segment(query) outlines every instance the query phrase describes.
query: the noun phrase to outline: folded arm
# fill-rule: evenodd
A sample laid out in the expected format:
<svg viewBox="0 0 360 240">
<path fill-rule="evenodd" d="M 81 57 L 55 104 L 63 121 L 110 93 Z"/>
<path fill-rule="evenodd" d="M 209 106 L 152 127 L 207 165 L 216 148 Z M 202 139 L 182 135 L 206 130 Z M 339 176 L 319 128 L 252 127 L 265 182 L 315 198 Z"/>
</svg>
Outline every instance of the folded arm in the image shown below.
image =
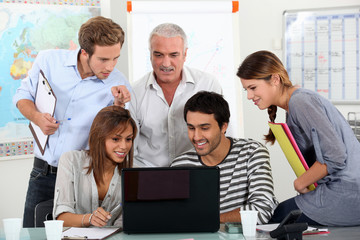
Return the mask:
<svg viewBox="0 0 360 240">
<path fill-rule="evenodd" d="M 325 177 L 328 173 L 326 164 L 321 164 L 320 162 L 316 161 L 308 170 L 294 181 L 294 187 L 297 192 L 301 193 L 305 193 L 309 192 L 308 186 L 315 183 L 319 180 Z"/>
</svg>

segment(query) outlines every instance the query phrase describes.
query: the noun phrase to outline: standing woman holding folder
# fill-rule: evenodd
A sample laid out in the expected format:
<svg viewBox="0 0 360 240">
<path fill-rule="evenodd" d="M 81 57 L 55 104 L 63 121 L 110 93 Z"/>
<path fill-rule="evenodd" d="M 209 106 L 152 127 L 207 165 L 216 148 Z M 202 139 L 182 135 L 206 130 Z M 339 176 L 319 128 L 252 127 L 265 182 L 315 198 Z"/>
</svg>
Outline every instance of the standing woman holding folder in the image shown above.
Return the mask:
<svg viewBox="0 0 360 240">
<path fill-rule="evenodd" d="M 313 225 L 343 226 L 360 225 L 360 145 L 347 121 L 342 115 L 327 99 L 312 91 L 293 86 L 282 63 L 273 53 L 266 51 L 258 51 L 248 56 L 239 67 L 237 74 L 244 88 L 247 92 L 247 98 L 253 102 L 261 110 L 267 109 L 271 123 L 275 121 L 277 106 L 287 111 L 287 123 L 301 151 L 309 166 L 309 170 L 295 180 L 294 187 L 301 194 L 279 204 L 270 222 L 280 222 L 291 210 L 300 209 L 303 213 L 299 221 L 306 222 Z M 270 129 L 269 133 L 265 136 L 265 140 L 273 144 L 276 139 Z M 314 191 L 310 191 L 307 187 L 317 181 L 318 186 Z"/>
<path fill-rule="evenodd" d="M 106 225 L 113 226 L 122 226 L 121 207 L 121 169 L 132 167 L 133 159 L 133 142 L 137 132 L 136 124 L 130 115 L 129 111 L 119 106 L 110 106 L 102 109 L 96 116 L 91 127 L 89 137 L 89 150 L 75 150 L 65 153 L 60 157 L 55 188 L 54 204 L 53 215 L 54 219 L 64 220 L 64 226 L 75 227 L 83 227 L 94 226 L 101 227 Z"/>
</svg>

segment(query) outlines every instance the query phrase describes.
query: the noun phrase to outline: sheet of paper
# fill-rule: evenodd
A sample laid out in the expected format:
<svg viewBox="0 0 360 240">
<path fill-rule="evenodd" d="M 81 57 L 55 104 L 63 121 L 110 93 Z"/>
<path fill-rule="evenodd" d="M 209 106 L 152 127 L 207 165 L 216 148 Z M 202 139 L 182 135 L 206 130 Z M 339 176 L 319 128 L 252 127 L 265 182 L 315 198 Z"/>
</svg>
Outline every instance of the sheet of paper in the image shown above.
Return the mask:
<svg viewBox="0 0 360 240">
<path fill-rule="evenodd" d="M 38 111 L 42 113 L 48 113 L 53 116 L 55 108 L 56 102 L 56 98 L 47 80 L 42 71 L 40 71 L 39 78 L 36 95 L 35 98 L 35 105 Z M 45 135 L 37 125 L 32 122 L 31 121 L 29 126 L 31 131 L 38 146 L 42 154 L 44 154 L 46 143 L 47 143 L 48 135 Z"/>
<path fill-rule="evenodd" d="M 120 231 L 120 228 L 114 227 L 105 227 L 101 228 L 97 227 L 81 228 L 76 227 L 72 227 L 62 233 L 62 238 L 67 237 L 87 237 L 87 239 L 103 239 L 115 233 L 115 232 Z"/>
<path fill-rule="evenodd" d="M 265 224 L 263 225 L 257 225 L 256 227 L 257 231 L 264 232 L 269 232 L 275 229 L 280 225 L 278 224 Z"/>
<path fill-rule="evenodd" d="M 260 232 L 265 232 L 267 233 L 276 229 L 279 225 L 278 223 L 274 224 L 271 224 L 257 225 L 256 229 Z M 324 233 L 328 233 L 328 229 L 326 228 L 317 228 L 309 226 L 308 226 L 307 230 L 302 233 L 305 234 L 315 234 Z"/>
</svg>

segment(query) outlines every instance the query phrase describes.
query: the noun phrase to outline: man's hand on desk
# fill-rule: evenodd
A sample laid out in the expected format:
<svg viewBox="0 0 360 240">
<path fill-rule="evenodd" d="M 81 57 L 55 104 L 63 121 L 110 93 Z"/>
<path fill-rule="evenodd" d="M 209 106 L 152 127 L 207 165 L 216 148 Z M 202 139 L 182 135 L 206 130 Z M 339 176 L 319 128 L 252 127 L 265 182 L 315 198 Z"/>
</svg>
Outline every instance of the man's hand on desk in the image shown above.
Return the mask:
<svg viewBox="0 0 360 240">
<path fill-rule="evenodd" d="M 220 214 L 220 221 L 221 223 L 230 222 L 241 222 L 240 211 L 239 213 L 240 209 L 241 208 L 236 208 L 238 209 L 235 209 L 229 212 L 227 212 Z"/>
</svg>

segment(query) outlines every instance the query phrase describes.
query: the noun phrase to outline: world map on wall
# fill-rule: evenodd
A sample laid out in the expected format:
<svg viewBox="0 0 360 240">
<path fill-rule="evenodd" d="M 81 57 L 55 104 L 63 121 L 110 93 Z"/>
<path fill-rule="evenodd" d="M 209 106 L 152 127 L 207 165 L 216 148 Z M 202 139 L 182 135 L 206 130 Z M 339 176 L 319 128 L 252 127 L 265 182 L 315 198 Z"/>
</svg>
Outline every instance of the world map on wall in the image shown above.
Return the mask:
<svg viewBox="0 0 360 240">
<path fill-rule="evenodd" d="M 29 122 L 18 110 L 12 103 L 12 98 L 20 84 L 21 80 L 26 77 L 39 51 L 46 49 L 75 49 L 78 47 L 77 34 L 81 24 L 85 22 L 91 17 L 100 15 L 100 8 L 93 7 L 73 6 L 57 6 L 18 4 L 10 4 L 2 3 L 0 7 L 0 104 L 0 139 L 15 139 L 31 137 L 31 133 L 28 127 Z"/>
</svg>

